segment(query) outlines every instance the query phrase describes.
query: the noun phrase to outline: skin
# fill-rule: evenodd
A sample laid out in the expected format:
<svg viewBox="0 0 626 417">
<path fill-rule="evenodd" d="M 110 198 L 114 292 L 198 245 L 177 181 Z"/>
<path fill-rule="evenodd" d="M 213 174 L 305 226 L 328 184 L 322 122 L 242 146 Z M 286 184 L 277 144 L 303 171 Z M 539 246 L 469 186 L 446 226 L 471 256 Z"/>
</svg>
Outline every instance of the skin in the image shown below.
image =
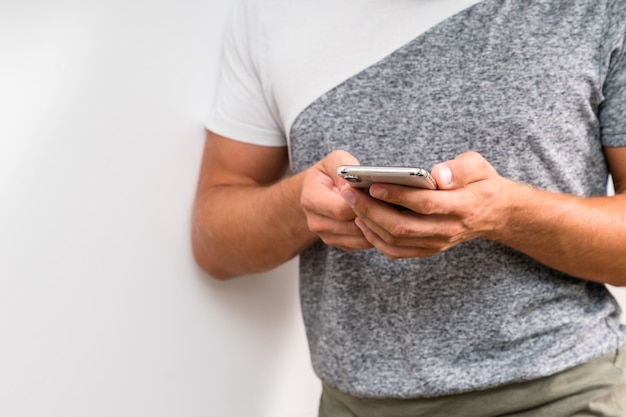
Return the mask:
<svg viewBox="0 0 626 417">
<path fill-rule="evenodd" d="M 616 196 L 583 198 L 544 191 L 500 176 L 490 164 L 477 153 L 468 152 L 433 167 L 432 174 L 441 189 L 435 191 L 383 184 L 373 184 L 368 194 L 352 188 L 334 172 L 338 165 L 359 163 L 353 156 L 343 151 L 335 151 L 305 171 L 286 177 L 288 161 L 286 148 L 257 146 L 231 140 L 208 132 L 195 201 L 192 223 L 192 244 L 196 261 L 214 278 L 223 279 L 269 270 L 289 260 L 318 239 L 328 244 L 348 251 L 375 248 L 391 259 L 431 256 L 463 242 L 480 237 L 500 242 L 532 257 L 542 263 L 576 277 L 619 286 L 626 284 L 626 148 L 606 148 L 605 152 L 615 184 Z M 391 204 L 403 206 L 410 210 L 400 210 Z"/>
</svg>

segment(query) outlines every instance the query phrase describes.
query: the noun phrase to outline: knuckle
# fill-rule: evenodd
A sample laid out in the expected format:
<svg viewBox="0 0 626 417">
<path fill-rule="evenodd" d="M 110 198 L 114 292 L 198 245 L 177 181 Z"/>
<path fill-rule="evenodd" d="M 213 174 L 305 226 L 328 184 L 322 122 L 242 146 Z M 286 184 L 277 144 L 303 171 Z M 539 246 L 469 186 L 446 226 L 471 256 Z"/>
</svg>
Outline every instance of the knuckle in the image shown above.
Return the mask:
<svg viewBox="0 0 626 417">
<path fill-rule="evenodd" d="M 341 207 L 337 206 L 338 207 L 333 207 L 330 212 L 331 216 L 335 219 L 345 221 L 351 220 L 355 218 L 354 212 L 350 209 L 345 207 Z"/>
<path fill-rule="evenodd" d="M 435 214 L 436 210 L 435 209 L 435 203 L 432 198 L 428 198 L 423 201 L 421 206 L 420 209 L 420 214 L 429 215 Z"/>
<path fill-rule="evenodd" d="M 312 232 L 318 235 L 320 235 L 324 232 L 323 231 L 319 226 L 315 224 L 309 223 L 308 225 L 308 229 Z"/>
<path fill-rule="evenodd" d="M 311 232 L 312 232 L 319 235 L 325 232 L 326 230 L 323 223 L 313 218 L 309 217 L 308 219 L 307 217 L 307 226 Z"/>
<path fill-rule="evenodd" d="M 357 202 L 355 206 L 355 209 L 360 213 L 362 217 L 369 217 L 371 213 L 371 208 L 370 210 L 369 204 L 359 204 L 358 199 Z"/>
<path fill-rule="evenodd" d="M 411 230 L 406 224 L 402 223 L 394 223 L 389 229 L 389 239 L 394 241 L 405 238 L 411 235 Z"/>
<path fill-rule="evenodd" d="M 382 238 L 385 243 L 392 246 L 401 246 L 402 240 L 400 237 L 392 235 L 386 235 L 386 236 Z"/>
</svg>

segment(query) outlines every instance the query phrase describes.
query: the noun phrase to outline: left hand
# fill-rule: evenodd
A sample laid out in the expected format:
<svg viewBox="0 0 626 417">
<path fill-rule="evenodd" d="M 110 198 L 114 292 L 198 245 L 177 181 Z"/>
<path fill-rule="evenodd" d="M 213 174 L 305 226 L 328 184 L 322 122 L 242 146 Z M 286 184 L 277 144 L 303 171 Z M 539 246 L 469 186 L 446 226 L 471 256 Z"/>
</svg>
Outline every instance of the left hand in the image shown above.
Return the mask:
<svg viewBox="0 0 626 417">
<path fill-rule="evenodd" d="M 514 196 L 508 194 L 510 180 L 499 176 L 495 169 L 478 153 L 467 152 L 450 161 L 436 165 L 431 172 L 438 184 L 439 190 L 430 190 L 380 183 L 370 186 L 369 194 L 344 185 L 341 191 L 343 197 L 353 209 L 356 215 L 355 223 L 362 231 L 364 236 L 372 245 L 389 258 L 428 257 L 443 251 L 460 243 L 480 237 L 488 238 L 492 232 L 497 232 L 506 223 L 507 203 Z M 400 209 L 392 205 L 405 207 L 409 210 Z"/>
</svg>

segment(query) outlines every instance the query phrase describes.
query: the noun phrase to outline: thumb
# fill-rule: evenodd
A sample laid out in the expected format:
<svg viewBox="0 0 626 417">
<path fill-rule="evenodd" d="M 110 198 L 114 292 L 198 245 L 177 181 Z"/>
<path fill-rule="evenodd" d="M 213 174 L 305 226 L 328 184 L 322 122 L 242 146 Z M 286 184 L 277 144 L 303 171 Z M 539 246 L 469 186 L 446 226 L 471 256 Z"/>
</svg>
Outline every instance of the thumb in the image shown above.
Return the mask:
<svg viewBox="0 0 626 417">
<path fill-rule="evenodd" d="M 432 168 L 431 174 L 436 181 L 439 188 L 444 190 L 461 188 L 471 183 L 487 179 L 495 174 L 495 169 L 479 154 L 475 152 L 468 152 L 458 155 L 454 160 L 450 160 L 436 165 Z"/>
<path fill-rule="evenodd" d="M 333 178 L 334 182 L 339 185 L 344 183 L 345 181 L 337 175 L 337 168 L 341 165 L 359 165 L 359 162 L 355 156 L 346 151 L 340 150 L 335 150 L 326 156 L 320 163 L 322 171 L 326 173 L 329 177 Z"/>
</svg>

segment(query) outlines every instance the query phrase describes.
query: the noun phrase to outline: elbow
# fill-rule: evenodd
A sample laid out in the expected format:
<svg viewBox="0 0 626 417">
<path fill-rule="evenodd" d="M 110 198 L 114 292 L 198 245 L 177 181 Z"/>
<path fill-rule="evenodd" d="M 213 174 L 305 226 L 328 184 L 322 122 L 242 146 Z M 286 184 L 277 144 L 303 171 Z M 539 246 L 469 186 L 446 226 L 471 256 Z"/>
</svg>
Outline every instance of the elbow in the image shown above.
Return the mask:
<svg viewBox="0 0 626 417">
<path fill-rule="evenodd" d="M 212 278 L 219 281 L 226 281 L 230 280 L 239 276 L 239 274 L 234 273 L 226 268 L 223 267 L 212 261 L 202 254 L 197 254 L 194 249 L 194 257 L 196 264 L 208 274 Z"/>
<path fill-rule="evenodd" d="M 613 287 L 624 288 L 626 287 L 626 277 L 623 276 L 615 277 L 616 278 L 605 282 Z"/>
<path fill-rule="evenodd" d="M 621 260 L 616 264 L 611 266 L 611 269 L 604 274 L 598 277 L 597 281 L 610 285 L 614 287 L 626 287 L 626 263 Z"/>
<path fill-rule="evenodd" d="M 226 258 L 219 255 L 219 250 L 215 250 L 215 244 L 211 243 L 210 235 L 201 227 L 195 216 L 192 218 L 191 231 L 190 235 L 192 254 L 197 265 L 212 278 L 219 281 L 226 281 L 241 275 L 232 270 L 232 266 L 225 263 Z"/>
<path fill-rule="evenodd" d="M 616 273 L 612 273 L 596 275 L 591 275 L 585 279 L 599 283 L 609 285 L 613 287 L 626 287 L 626 276 L 624 273 L 616 271 Z"/>
<path fill-rule="evenodd" d="M 195 239 L 192 239 L 192 253 L 196 264 L 212 278 L 219 281 L 227 281 L 242 275 L 236 273 L 211 257 L 205 247 Z"/>
</svg>

